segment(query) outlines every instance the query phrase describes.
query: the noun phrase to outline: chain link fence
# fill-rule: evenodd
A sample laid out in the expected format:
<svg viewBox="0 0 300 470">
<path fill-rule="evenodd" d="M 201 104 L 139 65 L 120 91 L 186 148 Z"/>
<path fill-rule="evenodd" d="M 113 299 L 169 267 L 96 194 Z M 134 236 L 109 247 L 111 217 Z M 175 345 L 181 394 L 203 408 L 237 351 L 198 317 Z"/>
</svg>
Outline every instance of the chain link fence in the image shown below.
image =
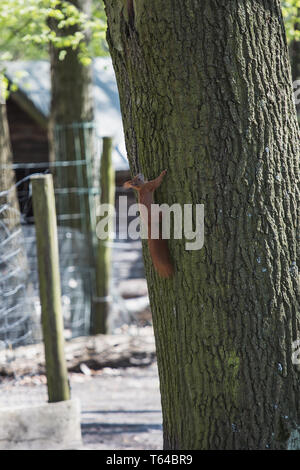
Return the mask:
<svg viewBox="0 0 300 470">
<path fill-rule="evenodd" d="M 0 315 L 0 407 L 10 403 L 10 394 L 5 392 L 7 381 L 5 374 L 5 363 L 10 364 L 14 359 L 18 348 L 33 344 L 41 345 L 42 337 L 36 246 L 36 237 L 32 207 L 30 177 L 34 173 L 52 172 L 54 177 L 57 216 L 64 331 L 66 339 L 89 334 L 92 303 L 95 283 L 95 269 L 91 259 L 96 223 L 96 210 L 99 199 L 100 190 L 96 180 L 96 175 L 99 168 L 93 166 L 92 161 L 98 159 L 86 151 L 86 142 L 93 138 L 93 126 L 89 124 L 84 126 L 74 125 L 66 129 L 60 128 L 56 129 L 57 157 L 55 162 L 20 163 L 0 168 L 0 172 L 15 171 L 16 184 L 12 187 L 0 192 L 0 294 L 1 298 Z M 121 325 L 129 325 L 136 320 L 130 299 L 125 299 L 119 287 L 123 281 L 144 276 L 140 241 L 118 240 L 127 219 L 121 220 L 121 225 L 117 227 L 117 233 L 112 243 L 112 277 L 110 298 L 112 298 L 110 322 L 112 331 L 120 332 Z M 17 400 L 18 404 L 45 401 L 47 397 L 46 388 L 42 378 L 35 377 L 41 384 L 39 396 L 24 394 L 26 378 L 13 371 L 15 385 L 19 384 L 20 396 Z M 73 140 L 76 158 L 71 161 L 67 160 L 64 152 L 67 139 Z M 100 160 L 101 148 L 94 143 L 93 148 Z M 147 296 L 144 295 L 142 308 L 147 307 Z M 116 194 L 122 193 L 124 188 L 116 187 Z M 17 398 L 14 393 L 14 405 Z M 16 206 L 16 195 L 19 202 Z"/>
</svg>

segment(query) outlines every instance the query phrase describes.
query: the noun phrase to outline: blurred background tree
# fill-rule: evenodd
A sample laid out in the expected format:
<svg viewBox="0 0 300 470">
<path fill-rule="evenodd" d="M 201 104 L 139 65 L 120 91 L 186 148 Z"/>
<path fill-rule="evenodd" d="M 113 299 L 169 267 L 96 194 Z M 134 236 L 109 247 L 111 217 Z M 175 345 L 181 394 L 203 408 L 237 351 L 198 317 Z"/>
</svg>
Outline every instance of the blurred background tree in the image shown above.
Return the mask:
<svg viewBox="0 0 300 470">
<path fill-rule="evenodd" d="M 290 0 L 288 1 L 282 1 L 282 7 L 283 13 L 285 20 L 285 24 L 289 48 L 291 64 L 292 72 L 292 76 L 294 84 L 294 91 L 298 90 L 300 87 L 300 0 Z M 299 97 L 296 103 L 297 112 L 298 118 L 299 123 L 300 121 L 300 108 Z"/>
<path fill-rule="evenodd" d="M 1 32 L 0 47 L 0 60 L 28 60 L 49 59 L 49 42 L 61 49 L 71 47 L 80 49 L 80 60 L 84 63 L 88 63 L 93 56 L 109 55 L 105 38 L 106 18 L 102 0 L 92 0 L 92 14 L 90 18 L 70 1 L 58 0 L 14 0 L 2 0 L 0 6 L 0 28 Z M 71 26 L 77 26 L 77 30 L 88 29 L 92 32 L 88 46 L 84 41 L 84 37 L 79 33 L 58 36 L 49 25 L 49 18 L 57 19 L 58 29 L 66 29 Z M 61 52 L 61 61 L 66 54 Z M 23 43 L 24 47 L 19 46 Z"/>
<path fill-rule="evenodd" d="M 57 39 L 48 25 L 48 18 L 53 17 L 60 21 L 60 28 L 85 22 L 87 17 L 69 2 L 64 0 L 19 0 L 2 0 L 0 6 L 0 28 L 1 32 L 0 49 L 0 59 L 23 60 L 47 59 L 49 54 L 47 44 L 50 40 L 61 46 L 61 38 Z M 108 47 L 105 39 L 106 17 L 102 0 L 92 0 L 92 19 L 87 20 L 92 33 L 90 43 L 86 51 L 82 45 L 83 50 L 82 57 L 86 57 L 88 52 L 89 57 L 108 55 Z M 299 14 L 300 0 L 282 0 L 282 7 L 288 42 L 300 41 L 300 18 Z M 66 47 L 71 45 L 76 47 L 80 41 L 80 36 L 70 36 L 64 39 Z M 20 48 L 20 41 L 25 42 L 26 48 Z"/>
<path fill-rule="evenodd" d="M 299 14 L 300 4 L 300 0 L 285 0 L 281 2 L 282 4 L 282 9 L 288 41 L 289 43 L 294 40 L 299 41 L 300 39 L 300 32 L 299 28 L 300 24 L 300 18 Z"/>
<path fill-rule="evenodd" d="M 1 32 L 0 47 L 0 60 L 36 60 L 49 58 L 49 42 L 60 49 L 60 59 L 63 60 L 66 54 L 66 50 L 71 47 L 75 49 L 79 47 L 78 58 L 85 64 L 89 64 L 92 57 L 109 55 L 108 47 L 105 39 L 106 25 L 106 17 L 102 0 L 92 0 L 92 13 L 90 18 L 81 10 L 76 7 L 72 2 L 64 0 L 18 0 L 2 0 L 0 6 L 0 28 Z M 281 2 L 287 37 L 290 49 L 293 79 L 300 79 L 300 0 L 284 0 Z M 77 26 L 76 34 L 57 35 L 49 25 L 49 17 L 57 20 L 58 28 L 66 30 L 70 26 Z M 91 32 L 90 41 L 86 43 L 83 36 L 79 31 L 87 28 Z M 22 42 L 25 47 L 19 47 Z"/>
<path fill-rule="evenodd" d="M 60 184 L 66 189 L 73 187 L 79 193 L 76 167 L 71 166 L 74 159 L 85 160 L 88 154 L 94 156 L 92 133 L 93 129 L 92 74 L 91 67 L 92 57 L 109 54 L 105 38 L 106 20 L 102 1 L 90 0 L 2 0 L 0 6 L 0 81 L 2 96 L 0 123 L 0 139 L 1 143 L 0 162 L 0 192 L 14 184 L 14 172 L 9 166 L 12 160 L 5 102 L 10 93 L 16 91 L 22 71 L 12 84 L 5 76 L 5 61 L 49 60 L 51 67 L 52 94 L 49 133 L 50 148 L 54 150 L 55 144 L 54 130 L 59 127 L 62 131 L 66 150 L 63 155 L 60 147 L 56 148 L 56 154 L 51 150 L 51 161 L 54 162 L 61 159 L 69 161 L 71 165 L 61 178 Z M 73 198 L 68 194 L 67 200 L 69 205 L 66 212 L 70 217 L 81 212 L 78 208 L 84 202 L 82 218 L 87 222 L 83 224 L 81 220 L 75 225 L 76 220 L 70 220 L 67 225 L 72 222 L 72 227 L 82 229 L 88 237 L 91 272 L 94 266 L 92 235 L 95 231 L 90 229 L 92 225 L 90 199 L 89 191 L 85 197 L 75 194 Z M 80 168 L 84 189 L 90 190 L 85 183 L 87 170 L 90 164 Z M 13 206 L 18 207 L 17 192 L 10 192 Z M 80 142 L 75 155 L 75 143 L 74 130 Z"/>
</svg>

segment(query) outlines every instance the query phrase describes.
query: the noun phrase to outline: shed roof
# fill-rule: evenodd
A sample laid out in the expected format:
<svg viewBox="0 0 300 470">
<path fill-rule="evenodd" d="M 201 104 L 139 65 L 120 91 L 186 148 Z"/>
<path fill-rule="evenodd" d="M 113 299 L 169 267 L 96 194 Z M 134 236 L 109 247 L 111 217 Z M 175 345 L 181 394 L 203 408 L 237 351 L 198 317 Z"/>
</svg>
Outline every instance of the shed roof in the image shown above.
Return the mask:
<svg viewBox="0 0 300 470">
<path fill-rule="evenodd" d="M 128 170 L 128 160 L 127 160 L 119 98 L 115 75 L 110 57 L 100 57 L 94 59 L 92 67 L 93 71 L 93 81 L 96 133 L 98 137 L 111 136 L 114 140 L 113 160 L 116 171 Z M 18 61 L 6 62 L 5 66 L 8 79 L 12 81 L 17 81 L 19 92 L 25 95 L 30 104 L 43 116 L 48 119 L 50 112 L 51 86 L 50 73 L 50 62 L 43 60 L 38 61 Z"/>
</svg>

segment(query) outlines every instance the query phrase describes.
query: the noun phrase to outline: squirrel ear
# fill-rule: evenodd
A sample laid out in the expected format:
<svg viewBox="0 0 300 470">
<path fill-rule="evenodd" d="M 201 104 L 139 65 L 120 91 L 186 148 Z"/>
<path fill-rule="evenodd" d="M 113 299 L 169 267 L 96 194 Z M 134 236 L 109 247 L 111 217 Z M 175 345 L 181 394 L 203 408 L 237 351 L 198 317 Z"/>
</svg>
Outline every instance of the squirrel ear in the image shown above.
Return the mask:
<svg viewBox="0 0 300 470">
<path fill-rule="evenodd" d="M 132 180 L 130 180 L 124 183 L 123 186 L 125 188 L 130 188 L 134 189 L 138 191 L 140 190 L 142 185 L 137 183 L 135 178 Z"/>
<path fill-rule="evenodd" d="M 130 181 L 126 181 L 123 185 L 124 188 L 132 188 L 132 180 L 128 180 Z"/>
</svg>

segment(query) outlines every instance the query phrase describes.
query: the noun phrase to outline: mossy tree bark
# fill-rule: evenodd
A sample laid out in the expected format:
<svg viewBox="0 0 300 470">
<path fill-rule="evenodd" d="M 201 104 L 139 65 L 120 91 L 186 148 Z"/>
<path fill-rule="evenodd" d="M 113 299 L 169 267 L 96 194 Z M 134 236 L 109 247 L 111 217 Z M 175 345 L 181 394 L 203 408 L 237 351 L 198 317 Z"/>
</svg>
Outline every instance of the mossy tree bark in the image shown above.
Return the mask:
<svg viewBox="0 0 300 470">
<path fill-rule="evenodd" d="M 298 129 L 292 95 L 291 72 L 279 0 L 237 2 L 232 0 L 141 0 L 137 1 L 105 0 L 108 23 L 108 38 L 119 88 L 127 149 L 132 172 L 142 171 L 151 180 L 167 167 L 169 173 L 157 194 L 158 203 L 205 204 L 205 243 L 201 251 L 185 251 L 185 240 L 170 240 L 169 245 L 176 269 L 173 280 L 161 280 L 155 273 L 145 249 L 146 268 L 156 341 L 164 423 L 164 448 L 169 449 L 273 449 L 300 448 L 299 371 L 292 361 L 292 344 L 300 335 L 296 239 L 299 228 Z"/>
</svg>

